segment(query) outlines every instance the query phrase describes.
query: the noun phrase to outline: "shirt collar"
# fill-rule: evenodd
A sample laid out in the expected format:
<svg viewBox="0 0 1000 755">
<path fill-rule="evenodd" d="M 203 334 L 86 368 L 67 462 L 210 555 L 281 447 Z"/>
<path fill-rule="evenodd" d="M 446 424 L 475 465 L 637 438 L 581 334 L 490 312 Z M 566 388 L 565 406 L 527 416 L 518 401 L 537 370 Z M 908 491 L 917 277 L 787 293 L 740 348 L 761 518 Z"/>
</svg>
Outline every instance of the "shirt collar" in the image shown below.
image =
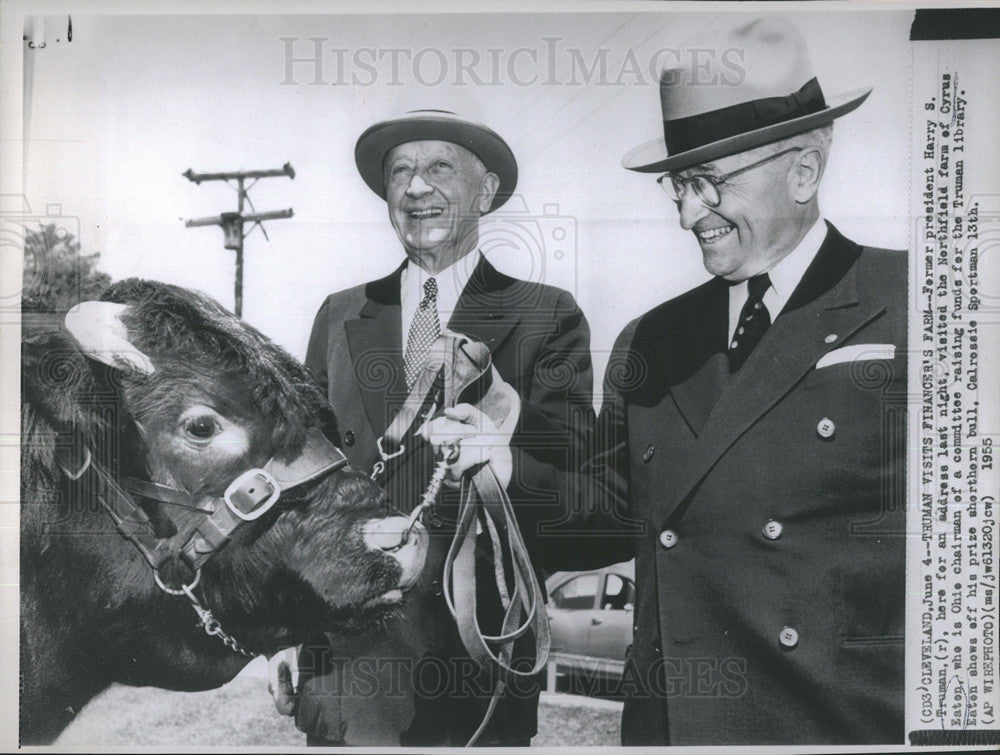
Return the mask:
<svg viewBox="0 0 1000 755">
<path fill-rule="evenodd" d="M 781 313 L 825 240 L 827 229 L 825 222 L 820 218 L 814 224 L 796 247 L 767 271 L 771 284 L 764 296 L 763 302 L 767 309 L 772 321 Z M 748 299 L 748 284 L 745 280 L 729 287 L 729 334 L 731 340 L 738 327 L 741 309 Z"/>
<path fill-rule="evenodd" d="M 825 238 L 827 230 L 825 222 L 820 217 L 814 224 L 794 249 L 775 264 L 768 272 L 772 287 L 783 308 L 800 282 L 806 271 L 818 252 Z"/>
<path fill-rule="evenodd" d="M 400 285 L 401 297 L 404 302 L 411 302 L 414 310 L 424 296 L 423 286 L 428 278 L 433 277 L 438 285 L 437 309 L 443 325 L 454 311 L 461 294 L 479 263 L 482 256 L 481 251 L 477 250 L 473 253 L 468 254 L 443 270 L 432 276 L 426 271 L 408 260 L 402 271 Z"/>
</svg>

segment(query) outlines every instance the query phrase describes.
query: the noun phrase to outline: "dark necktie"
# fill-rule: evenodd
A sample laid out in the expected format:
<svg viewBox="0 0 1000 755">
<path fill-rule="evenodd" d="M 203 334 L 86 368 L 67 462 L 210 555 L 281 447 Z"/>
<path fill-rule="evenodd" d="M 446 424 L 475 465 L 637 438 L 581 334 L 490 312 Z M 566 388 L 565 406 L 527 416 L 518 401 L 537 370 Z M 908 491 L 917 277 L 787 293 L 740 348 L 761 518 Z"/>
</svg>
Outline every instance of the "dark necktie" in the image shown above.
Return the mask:
<svg viewBox="0 0 1000 755">
<path fill-rule="evenodd" d="M 425 361 L 430 347 L 441 332 L 437 309 L 438 285 L 432 276 L 423 285 L 424 297 L 418 306 L 410 326 L 404 357 L 405 376 L 408 389 L 412 387 Z"/>
<path fill-rule="evenodd" d="M 748 298 L 740 313 L 737 328 L 729 345 L 728 354 L 731 373 L 739 370 L 749 355 L 759 342 L 771 323 L 769 312 L 763 302 L 763 298 L 770 285 L 770 280 L 767 272 L 748 278 Z"/>
</svg>

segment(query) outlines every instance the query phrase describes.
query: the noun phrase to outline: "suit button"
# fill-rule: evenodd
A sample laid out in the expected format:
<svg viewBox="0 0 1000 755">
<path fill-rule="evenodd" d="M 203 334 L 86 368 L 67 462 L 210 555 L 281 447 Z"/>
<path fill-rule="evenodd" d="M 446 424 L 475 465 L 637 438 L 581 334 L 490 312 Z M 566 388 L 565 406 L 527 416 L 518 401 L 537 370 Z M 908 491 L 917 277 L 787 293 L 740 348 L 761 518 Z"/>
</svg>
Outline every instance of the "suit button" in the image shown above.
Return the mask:
<svg viewBox="0 0 1000 755">
<path fill-rule="evenodd" d="M 836 428 L 834 422 L 830 419 L 824 416 L 818 423 L 816 427 L 816 431 L 819 437 L 826 439 L 832 438 L 835 433 Z"/>
<path fill-rule="evenodd" d="M 662 546 L 668 549 L 674 547 L 678 541 L 678 535 L 672 530 L 668 529 L 661 532 L 659 536 L 659 540 Z"/>
<path fill-rule="evenodd" d="M 655 446 L 651 443 L 646 446 L 643 457 L 644 462 L 648 463 L 653 457 L 655 453 Z"/>
<path fill-rule="evenodd" d="M 797 631 L 793 628 L 785 626 L 779 634 L 779 642 L 784 648 L 789 649 L 796 647 L 799 638 Z"/>
<path fill-rule="evenodd" d="M 782 533 L 783 527 L 781 523 L 775 520 L 769 520 L 762 529 L 763 535 L 770 540 L 776 540 L 780 538 Z"/>
<path fill-rule="evenodd" d="M 349 447 L 354 445 L 356 439 L 355 434 L 352 430 L 347 430 L 344 434 L 343 439 L 345 446 Z"/>
</svg>

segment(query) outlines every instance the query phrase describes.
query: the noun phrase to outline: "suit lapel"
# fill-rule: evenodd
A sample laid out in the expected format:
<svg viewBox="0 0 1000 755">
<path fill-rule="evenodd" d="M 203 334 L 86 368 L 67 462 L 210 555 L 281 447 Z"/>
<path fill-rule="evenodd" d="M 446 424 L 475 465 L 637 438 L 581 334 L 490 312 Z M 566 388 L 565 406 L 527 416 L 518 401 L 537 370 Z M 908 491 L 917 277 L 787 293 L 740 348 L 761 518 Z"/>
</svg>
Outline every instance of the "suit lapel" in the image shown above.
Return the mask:
<svg viewBox="0 0 1000 755">
<path fill-rule="evenodd" d="M 465 335 L 482 342 L 494 353 L 501 347 L 519 321 L 518 310 L 518 297 L 512 289 L 520 282 L 499 272 L 481 254 L 478 263 L 457 302 L 455 310 L 447 324 L 448 329 Z M 524 302 L 525 307 L 531 304 Z"/>
<path fill-rule="evenodd" d="M 400 287 L 404 263 L 390 275 L 368 284 L 365 289 L 366 299 L 356 318 L 344 322 L 347 343 L 364 407 L 375 436 L 380 436 L 389 424 L 394 409 L 404 401 L 407 395 L 403 357 Z M 516 313 L 517 299 L 511 296 L 511 288 L 519 282 L 497 271 L 481 254 L 478 262 L 456 305 L 455 311 L 448 322 L 447 328 L 483 342 L 494 353 L 502 346 L 520 319 Z"/>
<path fill-rule="evenodd" d="M 860 247 L 845 239 L 831 225 L 824 243 L 787 305 L 743 366 L 730 380 L 704 422 L 700 442 L 680 473 L 680 479 L 664 512 L 665 521 L 725 452 L 758 420 L 793 389 L 824 353 L 840 346 L 845 340 L 885 311 L 885 305 L 875 297 L 859 298 L 856 263 L 861 251 Z"/>
<path fill-rule="evenodd" d="M 704 424 L 728 382 L 728 364 L 725 357 L 728 325 L 728 286 L 720 279 L 716 278 L 707 283 L 691 306 L 686 308 L 677 324 L 664 323 L 664 328 L 671 328 L 660 334 L 663 339 L 676 342 L 681 338 L 685 340 L 682 347 L 666 345 L 653 350 L 660 358 L 666 374 L 671 375 L 670 390 L 676 405 L 695 435 L 700 435 Z"/>
<path fill-rule="evenodd" d="M 345 321 L 344 328 L 355 376 L 370 424 L 376 436 L 380 436 L 388 425 L 391 406 L 404 400 L 407 393 L 402 353 L 400 282 L 403 264 L 390 275 L 366 285 L 366 299 L 356 318 Z"/>
</svg>

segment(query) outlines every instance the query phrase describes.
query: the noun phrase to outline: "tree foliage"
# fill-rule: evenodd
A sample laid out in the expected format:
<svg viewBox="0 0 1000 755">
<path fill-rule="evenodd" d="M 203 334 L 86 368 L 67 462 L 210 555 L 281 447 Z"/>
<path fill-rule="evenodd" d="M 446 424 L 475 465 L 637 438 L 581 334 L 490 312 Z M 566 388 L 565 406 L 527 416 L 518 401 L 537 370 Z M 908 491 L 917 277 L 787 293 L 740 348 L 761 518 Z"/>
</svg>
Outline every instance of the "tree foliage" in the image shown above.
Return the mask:
<svg viewBox="0 0 1000 755">
<path fill-rule="evenodd" d="M 70 233 L 51 223 L 25 233 L 22 302 L 22 311 L 63 313 L 77 303 L 98 298 L 111 283 L 109 274 L 95 270 L 100 254 L 83 254 L 78 240 Z"/>
</svg>

